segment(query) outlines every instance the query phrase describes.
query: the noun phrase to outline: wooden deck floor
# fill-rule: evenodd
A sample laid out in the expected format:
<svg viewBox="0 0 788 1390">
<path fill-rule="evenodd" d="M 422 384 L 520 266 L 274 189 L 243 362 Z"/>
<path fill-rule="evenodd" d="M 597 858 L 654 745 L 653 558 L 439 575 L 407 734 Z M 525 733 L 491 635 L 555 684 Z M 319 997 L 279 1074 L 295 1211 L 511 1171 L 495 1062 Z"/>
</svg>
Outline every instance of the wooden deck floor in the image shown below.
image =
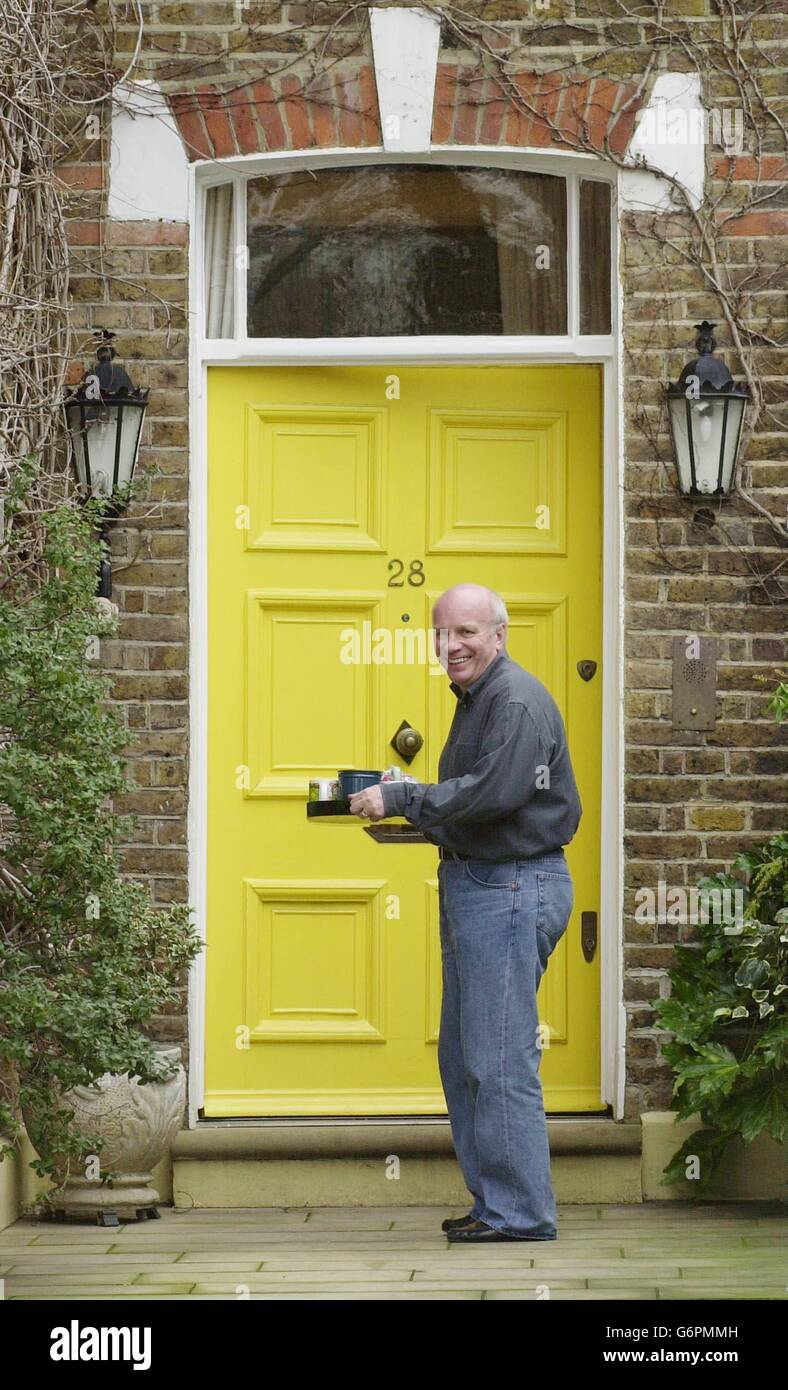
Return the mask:
<svg viewBox="0 0 788 1390">
<path fill-rule="evenodd" d="M 702 1204 L 657 1203 L 644 1205 L 559 1207 L 559 1239 L 551 1243 L 495 1244 L 484 1248 L 449 1245 L 440 1229 L 441 1219 L 461 1211 L 441 1208 L 283 1208 L 179 1211 L 161 1207 L 161 1219 L 112 1229 L 21 1219 L 0 1234 L 0 1275 L 7 1300 L 206 1299 L 470 1300 L 551 1298 L 564 1300 L 781 1299 L 788 1297 L 788 1210 L 778 1204 Z"/>
</svg>

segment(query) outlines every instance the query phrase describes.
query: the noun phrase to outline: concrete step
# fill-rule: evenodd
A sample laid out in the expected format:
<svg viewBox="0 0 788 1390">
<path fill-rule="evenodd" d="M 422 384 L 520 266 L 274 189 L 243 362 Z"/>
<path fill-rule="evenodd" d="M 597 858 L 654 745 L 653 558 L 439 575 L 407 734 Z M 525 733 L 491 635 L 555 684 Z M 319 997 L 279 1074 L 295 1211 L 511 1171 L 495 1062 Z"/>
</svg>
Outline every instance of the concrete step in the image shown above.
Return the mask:
<svg viewBox="0 0 788 1390">
<path fill-rule="evenodd" d="M 176 1136 L 172 1146 L 172 1199 L 176 1207 L 358 1206 L 425 1205 L 468 1207 L 470 1200 L 454 1152 L 448 1120 L 440 1116 L 397 1119 L 286 1119 L 238 1121 L 206 1120 Z M 553 1183 L 558 1203 L 629 1203 L 642 1201 L 641 1122 L 619 1122 L 595 1116 L 547 1118 Z"/>
</svg>

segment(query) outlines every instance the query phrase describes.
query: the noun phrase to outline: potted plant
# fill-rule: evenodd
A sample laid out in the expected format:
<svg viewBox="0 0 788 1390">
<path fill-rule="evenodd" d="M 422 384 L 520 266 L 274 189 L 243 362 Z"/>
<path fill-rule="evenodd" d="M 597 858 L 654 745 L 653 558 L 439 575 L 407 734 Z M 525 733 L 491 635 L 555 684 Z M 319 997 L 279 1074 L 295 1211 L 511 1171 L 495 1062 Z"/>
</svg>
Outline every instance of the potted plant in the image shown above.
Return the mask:
<svg viewBox="0 0 788 1390">
<path fill-rule="evenodd" d="M 163 1085 L 179 1124 L 183 1100 L 183 1073 L 176 1055 L 164 1056 L 145 1031 L 151 1019 L 181 998 L 186 969 L 201 945 L 186 905 L 154 910 L 145 886 L 123 876 L 118 845 L 133 821 L 114 812 L 112 799 L 127 790 L 124 752 L 133 738 L 118 707 L 107 703 L 109 678 L 95 667 L 95 638 L 113 632 L 115 618 L 97 611 L 94 595 L 101 546 L 92 539 L 92 504 L 80 510 L 67 502 L 43 512 L 26 503 L 37 482 L 37 462 L 29 458 L 14 471 L 6 498 L 0 610 L 0 1133 L 14 1140 L 24 1118 L 39 1155 L 30 1166 L 61 1185 L 71 1177 L 92 1183 L 92 1194 L 121 1179 L 122 1152 L 128 1152 L 138 1174 L 157 1161 L 151 1144 L 130 1144 L 131 1129 L 147 1115 L 164 1148 L 174 1120 L 162 1115 Z M 132 1095 L 129 1116 L 97 1122 L 96 1097 L 115 1078 Z M 114 1142 L 119 1126 L 126 1129 L 126 1148 Z M 0 1161 L 13 1151 L 10 1141 L 0 1148 Z"/>
<path fill-rule="evenodd" d="M 154 1042 L 162 1079 L 145 1083 L 137 1076 L 107 1072 L 89 1085 L 76 1085 L 57 1096 L 57 1114 L 66 1120 L 71 1136 L 94 1133 L 98 1138 L 97 1152 L 91 1152 L 76 1168 L 70 1159 L 55 1161 L 56 1188 L 47 1194 L 44 1213 L 97 1220 L 102 1225 L 117 1225 L 120 1221 L 158 1215 L 159 1194 L 153 1183 L 153 1169 L 166 1152 L 182 1123 L 185 1099 L 185 1073 L 180 1061 L 180 1047 Z M 28 1135 L 39 1153 L 52 1152 L 46 1124 L 36 1107 L 28 1103 L 22 1107 Z"/>
</svg>

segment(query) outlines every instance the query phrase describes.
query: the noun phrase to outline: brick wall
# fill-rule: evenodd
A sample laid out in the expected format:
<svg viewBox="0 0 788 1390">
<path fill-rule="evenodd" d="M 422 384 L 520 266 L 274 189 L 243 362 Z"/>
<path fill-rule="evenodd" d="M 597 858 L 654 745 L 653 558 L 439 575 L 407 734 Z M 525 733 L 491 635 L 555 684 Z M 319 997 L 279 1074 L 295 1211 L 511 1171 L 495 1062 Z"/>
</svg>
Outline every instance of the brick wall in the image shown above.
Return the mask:
<svg viewBox="0 0 788 1390">
<path fill-rule="evenodd" d="M 666 975 L 674 942 L 694 939 L 693 927 L 669 924 L 639 925 L 633 918 L 638 887 L 692 885 L 701 874 L 729 867 L 736 854 L 786 826 L 786 739 L 764 708 L 772 691 L 755 680 L 785 662 L 786 603 L 769 603 L 759 578 L 784 560 L 786 547 L 768 524 L 735 498 L 711 509 L 716 523 L 709 528 L 693 523 L 698 508 L 673 493 L 639 421 L 643 410 L 656 417 L 663 380 L 676 380 L 694 337 L 693 325 L 705 317 L 720 321 L 718 302 L 667 248 L 663 266 L 655 266 L 649 248 L 656 229 L 652 218 L 626 217 L 621 235 L 626 365 L 625 745 L 625 999 L 629 1016 L 627 1113 L 670 1105 L 672 1074 L 661 1059 L 650 1001 L 669 991 Z M 731 284 L 742 283 L 760 258 L 775 287 L 753 300 L 750 324 L 784 341 L 786 326 L 785 295 L 776 288 L 786 250 L 785 213 L 766 204 L 763 212 L 729 222 L 720 246 Z M 744 486 L 782 520 L 787 502 L 785 352 L 763 349 L 755 352 L 771 414 L 750 442 L 742 475 Z M 711 634 L 719 639 L 717 722 L 712 733 L 692 733 L 671 728 L 672 641 L 675 635 Z M 764 190 L 784 200 L 785 160 L 766 155 L 760 169 Z M 737 161 L 736 179 L 722 206 L 735 210 L 740 189 L 757 174 L 753 159 Z M 728 165 L 721 155 L 711 154 L 711 193 L 719 197 Z M 735 376 L 741 371 L 722 324 L 719 331 L 719 347 Z"/>
<path fill-rule="evenodd" d="M 135 384 L 151 390 L 140 450 L 141 495 L 110 532 L 113 572 L 113 598 L 120 612 L 116 638 L 102 642 L 101 665 L 114 674 L 112 693 L 135 737 L 128 764 L 129 793 L 115 802 L 117 811 L 137 815 L 136 828 L 123 853 L 124 871 L 147 884 L 153 901 L 161 905 L 188 900 L 186 832 L 188 772 L 188 370 L 187 366 L 188 226 L 174 223 L 107 220 L 102 216 L 107 175 L 105 130 L 101 139 L 74 151 L 75 160 L 61 167 L 60 176 L 69 188 L 73 346 L 81 354 L 73 363 L 72 381 L 91 359 L 90 342 L 93 327 L 107 327 L 118 333 L 123 359 Z M 152 1024 L 154 1037 L 187 1043 L 186 990 L 180 1004 Z"/>
<path fill-rule="evenodd" d="M 660 1055 L 651 1002 L 665 992 L 673 943 L 693 936 L 691 927 L 636 924 L 633 915 L 636 888 L 692 883 L 700 872 L 728 865 L 738 850 L 785 826 L 786 740 L 764 711 L 767 693 L 754 679 L 785 660 L 785 603 L 766 603 L 761 576 L 785 558 L 785 547 L 767 523 L 738 501 L 725 502 L 710 530 L 694 524 L 696 508 L 676 495 L 662 459 L 671 457 L 665 436 L 653 443 L 665 379 L 675 379 L 692 350 L 695 322 L 721 315 L 699 272 L 686 267 L 669 247 L 655 260 L 653 237 L 664 235 L 665 218 L 624 217 L 620 265 L 624 289 L 626 554 L 625 847 L 625 1002 L 629 1019 L 626 1116 L 669 1105 L 672 1073 Z M 141 461 L 159 467 L 144 496 L 113 533 L 116 596 L 121 615 L 118 637 L 103 654 L 129 727 L 141 734 L 129 764 L 135 788 L 121 808 L 140 813 L 139 830 L 124 854 L 127 871 L 148 881 L 155 902 L 187 899 L 185 838 L 188 758 L 187 505 L 187 227 L 179 225 L 104 220 L 107 130 L 100 140 L 75 149 L 61 172 L 70 192 L 73 318 L 77 341 L 96 324 L 122 332 L 124 354 L 137 383 L 152 388 Z M 335 4 L 154 3 L 144 0 L 145 40 L 137 75 L 154 76 L 167 93 L 190 159 L 278 149 L 379 143 L 380 133 L 369 39 L 360 13 Z M 497 0 L 469 7 L 489 21 L 488 48 L 504 48 L 511 34 L 528 41 L 528 69 L 514 75 L 514 84 L 570 133 L 586 123 L 592 145 L 621 153 L 631 137 L 646 54 L 600 45 L 601 24 L 613 22 L 618 39 L 633 44 L 640 26 L 615 0 L 552 0 L 548 30 L 530 27 L 522 5 Z M 763 119 L 761 158 L 740 157 L 726 193 L 727 162 L 721 151 L 708 150 L 709 190 L 722 200 L 721 215 L 738 209 L 756 177 L 764 181 L 760 209 L 727 224 L 720 251 L 732 294 L 744 287 L 759 260 L 774 274 L 752 299 L 748 321 L 765 339 L 755 352 L 771 412 L 750 444 L 743 482 L 784 519 L 788 500 L 786 365 L 786 306 L 783 267 L 788 260 L 785 163 L 778 128 Z M 516 111 L 479 67 L 478 55 L 449 22 L 444 23 L 434 117 L 435 142 L 556 144 L 548 123 Z M 718 721 L 712 733 L 679 733 L 670 725 L 671 639 L 691 631 L 720 638 Z M 778 94 L 784 81 L 785 15 L 774 8 L 749 22 L 747 58 L 767 94 Z M 700 27 L 711 24 L 712 0 L 672 0 L 670 11 Z M 117 63 L 125 67 L 137 41 L 134 8 L 120 13 Z M 185 1004 L 156 1027 L 158 1035 L 186 1040 Z M 330 65 L 303 95 L 318 44 Z M 735 376 L 741 369 L 723 324 L 718 344 Z M 706 93 L 711 103 L 730 103 L 736 95 L 723 80 Z M 681 70 L 687 61 L 676 48 L 665 65 Z"/>
</svg>

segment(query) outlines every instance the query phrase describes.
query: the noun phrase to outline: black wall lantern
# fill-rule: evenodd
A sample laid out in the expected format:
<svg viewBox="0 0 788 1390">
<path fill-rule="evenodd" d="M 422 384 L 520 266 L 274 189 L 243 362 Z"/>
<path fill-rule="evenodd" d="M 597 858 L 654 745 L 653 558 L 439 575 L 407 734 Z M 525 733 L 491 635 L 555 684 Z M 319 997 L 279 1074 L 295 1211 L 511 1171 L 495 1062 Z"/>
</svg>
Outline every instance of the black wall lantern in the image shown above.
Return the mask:
<svg viewBox="0 0 788 1390">
<path fill-rule="evenodd" d="M 96 362 L 86 373 L 78 388 L 65 400 L 65 410 L 77 480 L 83 501 L 91 497 L 108 499 L 102 514 L 100 529 L 103 538 L 112 522 L 126 509 L 127 501 L 124 492 L 132 481 L 149 391 L 134 387 L 124 368 L 116 364 L 112 340 L 116 335 L 104 329 L 97 333 Z M 111 566 L 109 560 L 103 560 L 97 592 L 108 599 L 111 595 Z"/>
<path fill-rule="evenodd" d="M 696 345 L 699 356 L 686 364 L 676 385 L 668 385 L 666 393 L 681 493 L 691 495 L 724 495 L 730 492 L 734 477 L 746 402 L 750 394 L 746 386 L 735 384 L 724 360 L 713 355 L 716 344 L 713 332 L 716 325 L 705 320 L 695 326 L 698 331 Z"/>
</svg>

